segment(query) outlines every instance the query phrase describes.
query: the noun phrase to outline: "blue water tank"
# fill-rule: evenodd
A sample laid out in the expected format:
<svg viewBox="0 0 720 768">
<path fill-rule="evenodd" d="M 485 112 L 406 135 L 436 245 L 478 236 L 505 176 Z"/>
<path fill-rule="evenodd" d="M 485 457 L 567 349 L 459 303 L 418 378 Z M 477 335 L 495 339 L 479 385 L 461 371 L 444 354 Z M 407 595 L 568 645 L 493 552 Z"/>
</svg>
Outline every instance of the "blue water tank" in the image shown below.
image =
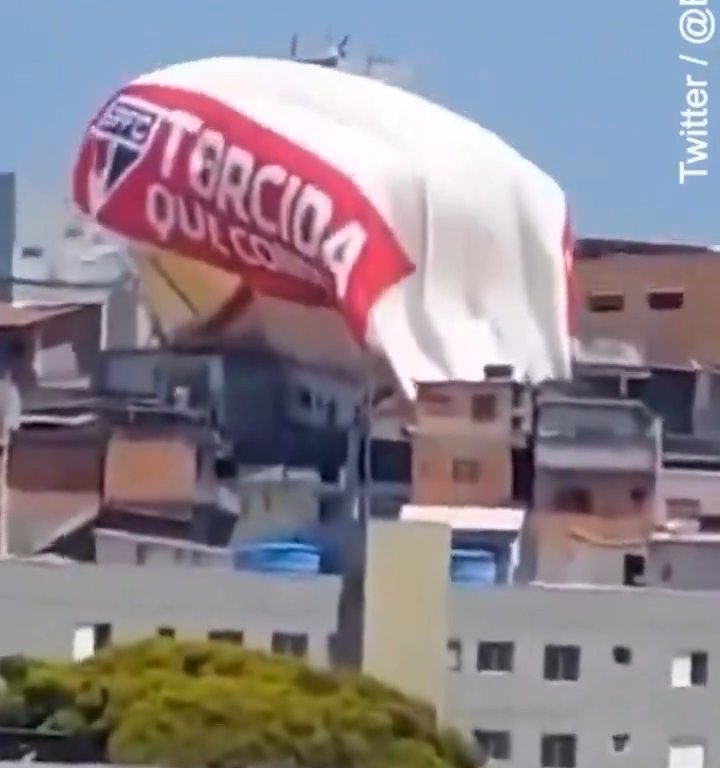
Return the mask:
<svg viewBox="0 0 720 768">
<path fill-rule="evenodd" d="M 304 574 L 305 573 L 319 573 L 320 567 L 321 552 L 319 548 L 313 545 L 295 542 L 279 541 L 272 541 L 248 545 L 237 549 L 234 554 L 234 565 L 236 569 L 263 572 Z"/>
<path fill-rule="evenodd" d="M 496 565 L 494 555 L 486 551 L 474 549 L 453 549 L 451 555 L 451 582 L 456 583 L 490 586 L 496 584 Z"/>
</svg>

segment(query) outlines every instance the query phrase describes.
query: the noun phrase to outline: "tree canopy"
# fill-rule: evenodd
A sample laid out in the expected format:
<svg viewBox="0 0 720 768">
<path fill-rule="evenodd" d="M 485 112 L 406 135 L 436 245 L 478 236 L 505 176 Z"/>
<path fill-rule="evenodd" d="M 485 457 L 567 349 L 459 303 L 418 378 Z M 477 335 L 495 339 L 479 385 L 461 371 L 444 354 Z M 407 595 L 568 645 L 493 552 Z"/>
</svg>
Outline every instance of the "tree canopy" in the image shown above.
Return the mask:
<svg viewBox="0 0 720 768">
<path fill-rule="evenodd" d="M 0 726 L 28 728 L 98 738 L 107 760 L 119 763 L 172 766 L 179 768 L 240 768 L 247 765 L 285 759 L 309 768 L 470 768 L 483 762 L 456 732 L 437 729 L 433 709 L 367 677 L 355 673 L 319 671 L 297 660 L 264 654 L 225 642 L 181 642 L 160 638 L 128 646 L 107 649 L 83 663 L 53 663 L 9 656 L 0 660 L 0 676 L 6 682 L 0 700 Z"/>
</svg>

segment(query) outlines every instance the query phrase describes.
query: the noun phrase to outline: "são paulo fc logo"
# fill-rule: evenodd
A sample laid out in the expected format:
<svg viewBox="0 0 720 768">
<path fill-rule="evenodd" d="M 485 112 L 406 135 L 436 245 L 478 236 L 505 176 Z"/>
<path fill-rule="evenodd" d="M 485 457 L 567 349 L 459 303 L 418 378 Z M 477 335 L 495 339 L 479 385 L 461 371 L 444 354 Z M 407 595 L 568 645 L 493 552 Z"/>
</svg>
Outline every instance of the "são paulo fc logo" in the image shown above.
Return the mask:
<svg viewBox="0 0 720 768">
<path fill-rule="evenodd" d="M 88 201 L 91 214 L 96 215 L 118 186 L 126 179 L 133 169 L 143 158 L 150 147 L 161 116 L 159 112 L 143 101 L 122 96 L 114 99 L 100 114 L 90 129 L 93 156 L 88 179 Z"/>
</svg>

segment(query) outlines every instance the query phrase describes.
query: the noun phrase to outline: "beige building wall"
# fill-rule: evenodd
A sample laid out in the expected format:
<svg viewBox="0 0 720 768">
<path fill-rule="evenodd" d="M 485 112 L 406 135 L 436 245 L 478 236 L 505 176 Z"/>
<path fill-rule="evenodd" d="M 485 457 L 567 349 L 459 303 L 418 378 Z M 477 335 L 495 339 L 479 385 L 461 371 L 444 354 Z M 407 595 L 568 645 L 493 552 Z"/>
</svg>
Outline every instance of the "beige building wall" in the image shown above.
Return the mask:
<svg viewBox="0 0 720 768">
<path fill-rule="evenodd" d="M 653 363 L 684 363 L 690 360 L 710 364 L 720 362 L 720 336 L 716 333 L 708 333 L 706 329 L 717 327 L 720 311 L 716 287 L 720 278 L 720 259 L 716 252 L 709 251 L 704 253 L 656 253 L 652 254 L 606 253 L 600 258 L 582 258 L 576 260 L 575 267 L 582 303 L 578 320 L 579 336 L 586 342 L 599 338 L 613 338 L 631 343 Z"/>
<path fill-rule="evenodd" d="M 363 639 L 363 671 L 411 696 L 422 699 L 435 706 L 439 719 L 443 719 L 448 629 L 448 604 L 451 533 L 449 526 L 440 524 L 373 520 L 368 523 L 365 586 L 365 617 Z"/>
</svg>

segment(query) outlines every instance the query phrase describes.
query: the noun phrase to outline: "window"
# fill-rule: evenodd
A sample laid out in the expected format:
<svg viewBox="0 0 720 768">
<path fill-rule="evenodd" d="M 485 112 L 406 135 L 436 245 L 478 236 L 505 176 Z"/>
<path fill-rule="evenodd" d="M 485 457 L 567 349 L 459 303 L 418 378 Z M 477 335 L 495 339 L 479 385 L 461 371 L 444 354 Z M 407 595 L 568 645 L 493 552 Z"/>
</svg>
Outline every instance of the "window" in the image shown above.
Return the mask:
<svg viewBox="0 0 720 768">
<path fill-rule="evenodd" d="M 335 428 L 337 421 L 337 405 L 335 400 L 329 400 L 327 407 L 327 426 L 330 428 Z"/>
<path fill-rule="evenodd" d="M 480 478 L 480 466 L 479 461 L 463 459 L 454 459 L 452 462 L 452 480 L 457 483 L 462 483 L 473 484 L 478 482 Z"/>
<path fill-rule="evenodd" d="M 668 768 L 705 768 L 705 747 L 701 744 L 683 740 L 671 743 L 668 752 Z"/>
<path fill-rule="evenodd" d="M 542 768 L 576 768 L 576 762 L 577 740 L 576 736 L 565 734 L 554 734 L 550 735 L 543 735 L 541 743 L 541 762 Z"/>
<path fill-rule="evenodd" d="M 622 312 L 624 308 L 624 296 L 620 293 L 613 293 L 609 292 L 603 293 L 590 293 L 587 298 L 587 307 L 590 312 L 599 313 Z"/>
<path fill-rule="evenodd" d="M 112 626 L 108 623 L 99 623 L 79 626 L 75 629 L 73 640 L 72 655 L 74 661 L 79 662 L 91 657 L 96 653 L 109 645 L 112 637 Z"/>
<path fill-rule="evenodd" d="M 578 646 L 554 645 L 550 645 L 545 647 L 544 662 L 544 679 L 551 681 L 575 681 L 579 679 L 580 665 L 580 649 Z"/>
<path fill-rule="evenodd" d="M 482 642 L 478 644 L 477 667 L 478 670 L 484 672 L 512 672 L 514 661 L 514 644 L 510 642 Z"/>
<path fill-rule="evenodd" d="M 684 292 L 681 290 L 664 290 L 660 291 L 650 291 L 647 298 L 649 308 L 653 310 L 674 310 L 682 308 L 684 303 Z"/>
<path fill-rule="evenodd" d="M 496 404 L 496 396 L 491 394 L 476 394 L 471 397 L 471 417 L 473 421 L 480 422 L 486 422 L 495 420 L 497 411 Z"/>
<path fill-rule="evenodd" d="M 190 550 L 190 560 L 192 565 L 202 565 L 204 561 L 203 554 L 202 552 L 195 550 Z"/>
<path fill-rule="evenodd" d="M 39 258 L 43 256 L 43 248 L 34 246 L 27 246 L 22 248 L 21 253 L 21 258 Z"/>
<path fill-rule="evenodd" d="M 509 731 L 499 731 L 475 730 L 473 734 L 476 741 L 486 754 L 487 758 L 497 761 L 509 761 L 511 758 L 511 737 Z"/>
<path fill-rule="evenodd" d="M 147 544 L 141 544 L 136 545 L 136 565 L 145 565 L 147 560 L 148 550 Z"/>
<path fill-rule="evenodd" d="M 699 687 L 707 685 L 708 675 L 708 656 L 706 652 L 693 652 L 680 654 L 673 659 L 672 668 L 672 687 L 676 688 Z"/>
<path fill-rule="evenodd" d="M 592 510 L 592 501 L 590 493 L 587 489 L 575 487 L 573 488 L 562 488 L 557 491 L 555 495 L 554 505 L 556 510 L 566 512 L 584 514 L 589 514 Z"/>
<path fill-rule="evenodd" d="M 616 734 L 612 736 L 612 747 L 614 752 L 619 754 L 627 752 L 629 748 L 630 738 L 629 734 L 625 733 L 621 734 Z"/>
<path fill-rule="evenodd" d="M 632 661 L 632 652 L 630 648 L 623 646 L 615 646 L 613 649 L 613 658 L 615 662 L 620 665 L 629 665 Z"/>
<path fill-rule="evenodd" d="M 447 644 L 448 668 L 451 671 L 461 671 L 462 667 L 462 642 L 458 639 L 450 639 Z"/>
<path fill-rule="evenodd" d="M 626 554 L 624 557 L 624 572 L 623 577 L 625 586 L 642 586 L 643 578 L 645 574 L 645 568 L 646 562 L 644 556 L 635 554 Z"/>
<path fill-rule="evenodd" d="M 244 634 L 242 631 L 226 629 L 222 629 L 220 630 L 211 630 L 208 634 L 208 640 L 213 641 L 234 643 L 240 645 L 244 643 Z"/>
<path fill-rule="evenodd" d="M 176 635 L 176 630 L 172 627 L 167 626 L 163 626 L 157 629 L 157 636 L 172 639 L 174 639 Z"/>
<path fill-rule="evenodd" d="M 279 632 L 274 632 L 272 636 L 271 647 L 273 653 L 287 655 L 302 658 L 307 655 L 308 647 L 308 636 L 305 634 L 298 634 Z"/>
<path fill-rule="evenodd" d="M 648 496 L 648 493 L 646 489 L 641 487 L 636 487 L 631 490 L 630 494 L 630 498 L 633 503 L 638 506 L 642 506 L 645 502 Z"/>
</svg>

